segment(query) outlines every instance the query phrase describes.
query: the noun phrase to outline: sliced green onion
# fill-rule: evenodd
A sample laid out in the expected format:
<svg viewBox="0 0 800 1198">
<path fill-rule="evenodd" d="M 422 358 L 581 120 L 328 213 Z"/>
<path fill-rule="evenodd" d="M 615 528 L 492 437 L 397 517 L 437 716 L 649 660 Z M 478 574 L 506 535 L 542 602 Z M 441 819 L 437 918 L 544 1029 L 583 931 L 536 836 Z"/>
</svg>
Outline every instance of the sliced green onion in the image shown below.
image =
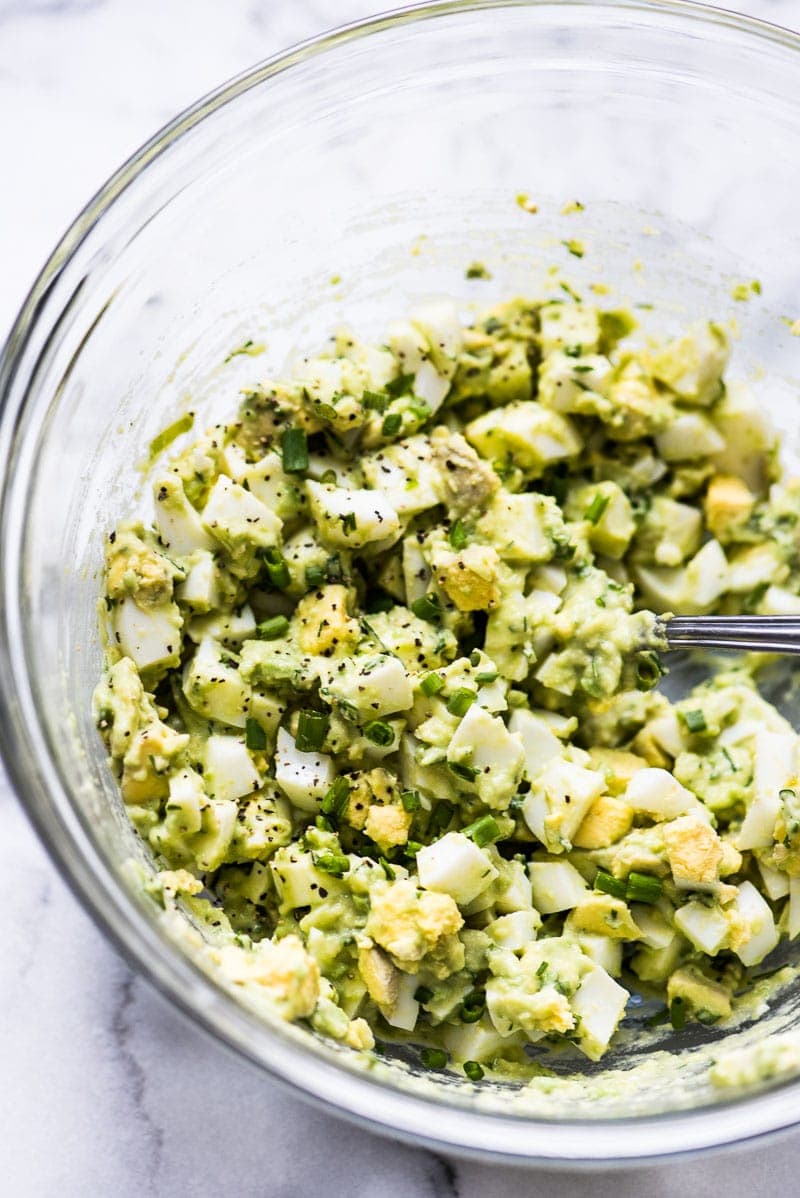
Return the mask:
<svg viewBox="0 0 800 1198">
<path fill-rule="evenodd" d="M 379 857 L 379 862 L 388 881 L 394 881 L 396 876 L 395 871 L 387 859 L 383 856 Z"/>
<path fill-rule="evenodd" d="M 343 514 L 340 518 L 343 530 L 346 535 L 348 535 L 356 530 L 357 524 L 355 513 L 351 512 Z"/>
<path fill-rule="evenodd" d="M 779 798 L 785 802 L 790 801 L 796 798 L 796 791 L 790 788 L 784 788 L 779 791 Z"/>
<path fill-rule="evenodd" d="M 409 404 L 409 410 L 423 423 L 432 413 L 431 407 L 423 400 L 414 399 Z"/>
<path fill-rule="evenodd" d="M 625 900 L 627 889 L 625 881 L 614 877 L 603 870 L 597 872 L 594 883 L 594 888 L 610 895 L 616 898 Z"/>
<path fill-rule="evenodd" d="M 290 574 L 287 564 L 280 551 L 274 547 L 264 551 L 263 558 L 271 584 L 278 589 L 283 589 L 290 584 Z"/>
<path fill-rule="evenodd" d="M 420 1056 L 421 1062 L 426 1068 L 433 1069 L 441 1069 L 445 1068 L 448 1062 L 448 1055 L 443 1049 L 429 1048 L 421 1049 Z"/>
<path fill-rule="evenodd" d="M 249 750 L 258 751 L 266 751 L 267 743 L 266 733 L 259 723 L 253 718 L 246 718 L 245 735 L 246 746 Z"/>
<path fill-rule="evenodd" d="M 283 432 L 281 441 L 283 468 L 286 473 L 299 473 L 304 471 L 308 468 L 309 462 L 307 435 L 304 429 L 298 428 L 289 428 Z"/>
<path fill-rule="evenodd" d="M 479 771 L 477 768 L 467 764 L 452 762 L 446 763 L 452 773 L 463 780 L 471 782 L 478 776 Z"/>
<path fill-rule="evenodd" d="M 412 858 L 422 849 L 423 845 L 419 842 L 413 840 L 409 840 L 404 848 L 405 855 Z"/>
<path fill-rule="evenodd" d="M 337 854 L 329 850 L 325 850 L 317 853 L 312 853 L 312 858 L 317 869 L 337 877 L 341 877 L 349 871 L 350 867 L 350 861 L 348 857 L 342 854 Z"/>
<path fill-rule="evenodd" d="M 362 396 L 362 404 L 367 410 L 371 410 L 383 413 L 388 405 L 390 398 L 387 393 L 382 393 L 365 390 Z"/>
<path fill-rule="evenodd" d="M 338 776 L 322 799 L 321 809 L 324 814 L 331 815 L 341 818 L 348 806 L 351 789 L 350 783 L 342 776 Z"/>
<path fill-rule="evenodd" d="M 610 501 L 610 496 L 596 493 L 591 502 L 584 512 L 584 517 L 593 524 L 597 524 L 604 513 Z"/>
<path fill-rule="evenodd" d="M 315 819 L 315 826 L 319 829 L 326 832 L 332 832 L 334 829 L 332 823 L 323 815 L 318 815 Z"/>
<path fill-rule="evenodd" d="M 451 545 L 457 551 L 462 549 L 466 546 L 468 539 L 468 535 L 466 527 L 463 521 L 458 517 L 450 527 L 448 538 Z"/>
<path fill-rule="evenodd" d="M 686 1024 L 686 1004 L 684 999 L 677 995 L 671 1002 L 669 1008 L 669 1016 L 671 1024 L 675 1030 L 683 1030 Z"/>
<path fill-rule="evenodd" d="M 418 791 L 410 789 L 401 792 L 401 802 L 404 809 L 407 813 L 413 813 L 419 810 L 421 805 L 421 799 Z"/>
<path fill-rule="evenodd" d="M 325 580 L 325 571 L 323 567 L 318 565 L 314 565 L 305 567 L 305 577 L 306 585 L 311 589 L 317 588 L 324 584 Z"/>
<path fill-rule="evenodd" d="M 663 891 L 663 884 L 659 878 L 633 871 L 629 875 L 627 880 L 625 897 L 627 901 L 653 904 L 658 901 Z"/>
<path fill-rule="evenodd" d="M 262 622 L 257 625 L 256 634 L 258 639 L 265 640 L 273 640 L 285 635 L 289 628 L 289 621 L 285 615 L 275 615 Z"/>
<path fill-rule="evenodd" d="M 433 991 L 426 986 L 420 984 L 415 991 L 413 996 L 415 1000 L 422 1005 L 424 1005 L 429 1002 L 433 996 Z"/>
<path fill-rule="evenodd" d="M 411 609 L 414 614 L 425 621 L 432 622 L 436 621 L 440 617 L 441 611 L 441 605 L 437 595 L 433 593 L 428 593 L 411 603 Z"/>
<path fill-rule="evenodd" d="M 324 485 L 336 485 L 338 478 L 336 471 L 332 469 L 326 469 L 320 477 L 320 482 Z"/>
<path fill-rule="evenodd" d="M 549 969 L 549 961 L 543 960 L 538 967 L 536 971 L 536 976 L 542 980 Z"/>
<path fill-rule="evenodd" d="M 449 825 L 452 819 L 454 811 L 454 804 L 447 800 L 442 800 L 436 804 L 431 814 L 428 826 L 428 834 L 431 839 L 436 839 Z"/>
<path fill-rule="evenodd" d="M 471 839 L 479 848 L 498 840 L 501 835 L 500 829 L 494 818 L 490 815 L 485 815 L 463 829 L 463 833 Z"/>
<path fill-rule="evenodd" d="M 642 690 L 651 690 L 657 683 L 664 671 L 655 652 L 647 651 L 639 654 L 636 667 L 637 689 Z"/>
<path fill-rule="evenodd" d="M 317 751 L 321 748 L 328 731 L 330 720 L 329 715 L 313 711 L 301 711 L 299 715 L 296 742 L 297 749 L 302 752 L 312 752 Z"/>
<path fill-rule="evenodd" d="M 194 419 L 194 413 L 188 412 L 161 431 L 151 442 L 149 451 L 150 457 L 154 458 L 170 445 L 176 438 L 193 427 Z"/>
<path fill-rule="evenodd" d="M 451 696 L 447 703 L 447 709 L 453 716 L 463 717 L 478 697 L 476 692 L 469 688 L 458 688 Z"/>
<path fill-rule="evenodd" d="M 382 435 L 386 437 L 393 437 L 399 432 L 402 424 L 402 418 L 399 413 L 394 412 L 386 414 L 382 424 Z"/>
<path fill-rule="evenodd" d="M 707 723 L 703 711 L 699 709 L 687 711 L 681 713 L 684 722 L 690 733 L 700 733 L 707 730 Z"/>
<path fill-rule="evenodd" d="M 363 731 L 368 740 L 377 745 L 383 747 L 390 745 L 394 739 L 394 731 L 391 725 L 383 721 L 378 720 L 374 720 L 365 725 Z"/>
<path fill-rule="evenodd" d="M 481 1080 L 484 1076 L 484 1071 L 481 1065 L 476 1061 L 469 1060 L 463 1063 L 463 1070 L 466 1076 L 471 1080 L 476 1082 Z"/>
<path fill-rule="evenodd" d="M 423 694 L 430 698 L 441 690 L 445 684 L 442 676 L 434 672 L 426 675 L 420 682 L 420 688 Z"/>
</svg>

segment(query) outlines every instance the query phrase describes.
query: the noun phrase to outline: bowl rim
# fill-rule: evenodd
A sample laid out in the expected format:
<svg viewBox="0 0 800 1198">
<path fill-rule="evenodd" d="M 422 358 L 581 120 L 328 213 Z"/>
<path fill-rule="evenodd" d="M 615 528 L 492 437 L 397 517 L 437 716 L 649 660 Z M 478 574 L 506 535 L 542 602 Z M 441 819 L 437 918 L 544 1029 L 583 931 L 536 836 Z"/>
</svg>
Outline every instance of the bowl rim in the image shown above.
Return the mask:
<svg viewBox="0 0 800 1198">
<path fill-rule="evenodd" d="M 50 758 L 40 727 L 27 727 L 21 717 L 21 690 L 17 689 L 11 650 L 17 582 L 11 570 L 3 570 L 0 626 L 0 750 L 13 791 L 70 889 L 126 961 L 205 1033 L 306 1100 L 373 1131 L 436 1151 L 447 1150 L 469 1158 L 570 1169 L 629 1166 L 696 1155 L 724 1146 L 732 1148 L 785 1134 L 800 1116 L 800 1082 L 783 1081 L 760 1093 L 724 1100 L 714 1107 L 610 1120 L 546 1120 L 465 1109 L 382 1084 L 366 1072 L 342 1067 L 244 1010 L 146 920 L 133 898 L 116 880 L 74 813 L 65 790 L 66 808 L 53 801 L 51 781 L 37 775 L 35 788 L 18 744 L 27 742 L 34 763 Z M 635 12 L 656 21 L 664 15 L 695 22 L 705 28 L 726 27 L 800 53 L 800 35 L 776 24 L 692 0 L 429 0 L 360 19 L 300 42 L 249 67 L 181 111 L 128 158 L 92 196 L 61 237 L 35 279 L 0 351 L 0 460 L 4 466 L 0 499 L 0 565 L 7 555 L 8 502 L 16 426 L 29 395 L 30 378 L 13 406 L 12 390 L 39 318 L 61 275 L 102 218 L 147 166 L 220 108 L 281 73 L 349 42 L 396 28 L 441 17 L 499 9 L 550 9 Z M 270 1045 L 270 1061 L 253 1053 L 248 1036 L 255 1024 Z M 521 1128 L 537 1143 L 534 1153 L 525 1150 Z M 634 1136 L 614 1137 L 615 1130 L 636 1132 Z M 798 1098 L 796 1115 L 788 1096 Z"/>
</svg>

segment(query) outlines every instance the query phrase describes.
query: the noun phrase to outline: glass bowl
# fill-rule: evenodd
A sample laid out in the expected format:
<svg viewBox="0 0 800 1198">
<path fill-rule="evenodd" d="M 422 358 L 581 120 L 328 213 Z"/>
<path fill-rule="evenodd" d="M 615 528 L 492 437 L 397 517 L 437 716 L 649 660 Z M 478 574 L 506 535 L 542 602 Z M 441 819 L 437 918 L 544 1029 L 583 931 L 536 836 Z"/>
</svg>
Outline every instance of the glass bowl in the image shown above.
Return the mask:
<svg viewBox="0 0 800 1198">
<path fill-rule="evenodd" d="M 675 328 L 697 315 L 739 318 L 733 368 L 780 421 L 791 456 L 800 423 L 788 319 L 800 317 L 798 192 L 800 153 L 800 40 L 787 32 L 717 10 L 667 2 L 492 2 L 412 8 L 335 32 L 258 66 L 179 116 L 114 175 L 67 232 L 34 285 L 5 347 L 0 374 L 0 452 L 4 468 L 0 521 L 2 750 L 14 785 L 51 853 L 92 915 L 134 965 L 200 1024 L 277 1078 L 378 1131 L 451 1150 L 529 1162 L 622 1162 L 722 1145 L 789 1126 L 800 1113 L 800 1082 L 786 1081 L 715 1093 L 707 1073 L 715 1053 L 795 1026 L 800 988 L 795 982 L 777 992 L 761 1021 L 689 1032 L 647 1031 L 632 1007 L 631 1031 L 602 1063 L 542 1089 L 425 1074 L 402 1049 L 365 1063 L 302 1028 L 259 1020 L 199 966 L 187 937 L 183 943 L 131 880 L 130 858 L 151 867 L 127 822 L 91 717 L 90 696 L 101 665 L 97 610 L 103 535 L 146 494 L 143 464 L 151 437 L 190 405 L 201 429 L 217 412 L 232 413 L 239 388 L 278 367 L 293 345 L 313 347 L 343 318 L 370 336 L 424 295 L 455 294 L 464 304 L 566 285 L 580 291 L 608 285 L 611 304 L 636 303 L 643 327 Z M 225 358 L 246 337 L 266 341 L 265 356 Z M 475 258 L 488 264 L 491 280 L 466 280 L 464 267 Z M 731 288 L 757 279 L 749 304 L 733 302 Z M 570 257 L 562 242 L 582 240 L 585 257 Z M 792 709 L 785 673 L 774 691 Z"/>
</svg>

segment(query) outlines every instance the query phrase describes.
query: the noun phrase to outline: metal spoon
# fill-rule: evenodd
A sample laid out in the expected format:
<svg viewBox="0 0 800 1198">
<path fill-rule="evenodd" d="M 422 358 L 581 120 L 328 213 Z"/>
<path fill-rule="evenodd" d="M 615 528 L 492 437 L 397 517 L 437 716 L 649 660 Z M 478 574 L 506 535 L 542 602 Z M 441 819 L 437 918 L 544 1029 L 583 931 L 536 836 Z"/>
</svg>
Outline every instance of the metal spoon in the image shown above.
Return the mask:
<svg viewBox="0 0 800 1198">
<path fill-rule="evenodd" d="M 721 650 L 733 650 L 800 655 L 800 615 L 766 616 L 737 615 L 733 616 L 677 616 L 661 619 L 660 627 L 670 649 L 705 647 Z"/>
</svg>

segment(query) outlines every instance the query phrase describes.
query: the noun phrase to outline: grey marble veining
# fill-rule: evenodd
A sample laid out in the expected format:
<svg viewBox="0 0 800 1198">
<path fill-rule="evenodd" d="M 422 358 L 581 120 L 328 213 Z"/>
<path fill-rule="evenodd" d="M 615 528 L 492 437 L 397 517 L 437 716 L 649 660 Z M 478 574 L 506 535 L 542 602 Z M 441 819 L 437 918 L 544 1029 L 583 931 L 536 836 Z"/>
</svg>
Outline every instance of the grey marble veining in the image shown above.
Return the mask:
<svg viewBox="0 0 800 1198">
<path fill-rule="evenodd" d="M 563 1198 L 579 1195 L 667 1198 L 795 1192 L 800 1133 L 774 1143 L 658 1168 L 588 1178 L 566 1173 L 530 1173 L 460 1162 L 373 1136 L 297 1100 L 193 1028 L 123 964 L 66 890 L 0 776 L 0 1077 L 0 1193 L 27 1198 L 50 1196 L 236 1195 L 293 1198 L 297 1195 L 361 1198 L 510 1198 L 518 1193 Z M 8 0 L 0 0 L 0 260 L 3 264 L 0 327 L 5 332 L 38 266 L 75 211 L 115 166 L 161 123 L 219 81 L 292 42 L 379 9 L 379 0 Z M 749 14 L 800 27 L 800 0 L 740 0 Z"/>
</svg>

